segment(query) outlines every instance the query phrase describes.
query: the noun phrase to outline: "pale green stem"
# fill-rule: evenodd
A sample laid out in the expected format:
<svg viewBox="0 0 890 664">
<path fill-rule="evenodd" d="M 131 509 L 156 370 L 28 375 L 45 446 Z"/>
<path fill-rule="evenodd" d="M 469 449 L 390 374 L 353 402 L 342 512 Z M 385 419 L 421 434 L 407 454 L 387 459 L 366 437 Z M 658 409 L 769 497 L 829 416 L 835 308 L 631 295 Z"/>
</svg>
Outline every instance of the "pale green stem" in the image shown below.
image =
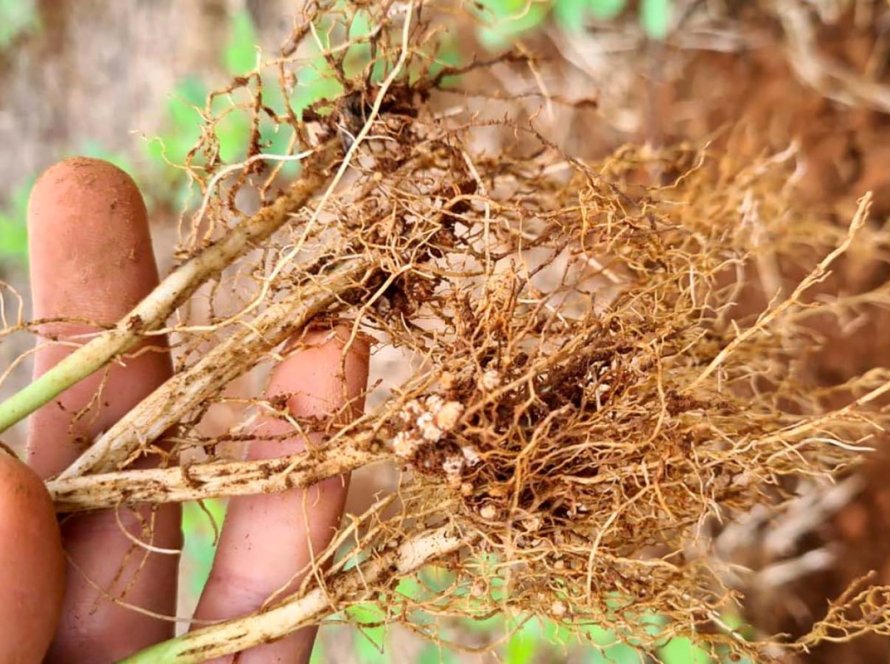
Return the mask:
<svg viewBox="0 0 890 664">
<path fill-rule="evenodd" d="M 0 434 L 4 431 L 56 397 L 65 390 L 87 377 L 138 344 L 146 332 L 159 328 L 178 306 L 187 300 L 198 287 L 219 273 L 235 259 L 259 242 L 267 238 L 285 223 L 293 213 L 303 207 L 328 178 L 328 170 L 336 154 L 335 143 L 331 142 L 310 159 L 300 179 L 273 202 L 234 228 L 223 237 L 180 266 L 166 278 L 113 328 L 101 333 L 65 358 L 33 382 L 0 404 Z"/>
<path fill-rule="evenodd" d="M 59 475 L 60 480 L 87 474 L 119 469 L 135 458 L 146 444 L 157 439 L 182 419 L 186 414 L 222 389 L 230 381 L 246 372 L 262 360 L 268 351 L 303 329 L 315 316 L 335 303 L 351 289 L 358 288 L 373 269 L 372 258 L 364 256 L 345 260 L 329 269 L 327 273 L 310 277 L 307 283 L 293 290 L 286 298 L 272 305 L 218 344 L 190 368 L 174 375 L 138 404 L 103 434 L 75 462 Z"/>
</svg>

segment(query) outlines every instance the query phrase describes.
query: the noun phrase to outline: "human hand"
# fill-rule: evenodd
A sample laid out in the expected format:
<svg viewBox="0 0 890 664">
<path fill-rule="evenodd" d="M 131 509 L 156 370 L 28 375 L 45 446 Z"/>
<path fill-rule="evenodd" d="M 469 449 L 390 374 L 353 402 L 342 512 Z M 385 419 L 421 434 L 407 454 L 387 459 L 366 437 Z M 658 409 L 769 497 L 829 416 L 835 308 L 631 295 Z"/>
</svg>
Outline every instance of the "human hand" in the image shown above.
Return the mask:
<svg viewBox="0 0 890 664">
<path fill-rule="evenodd" d="M 74 386 L 30 417 L 27 467 L 0 453 L 0 569 L 7 570 L 8 583 L 0 583 L 0 662 L 38 662 L 46 652 L 48 662 L 107 662 L 117 660 L 173 635 L 180 537 L 179 507 L 175 505 L 108 510 L 69 517 L 61 521 L 61 541 L 48 495 L 38 479 L 56 475 L 76 459 L 87 444 L 168 378 L 172 371 L 166 341 L 153 336 L 121 361 Z M 97 160 L 77 158 L 52 166 L 36 184 L 29 206 L 30 265 L 35 319 L 45 320 L 40 336 L 60 343 L 43 343 L 35 353 L 35 375 L 40 375 L 61 360 L 96 327 L 71 320 L 115 323 L 155 287 L 158 281 L 144 205 L 133 180 L 112 165 Z M 342 513 L 348 478 L 333 478 L 307 489 L 294 489 L 282 494 L 240 497 L 230 501 L 214 565 L 194 618 L 201 621 L 225 619 L 257 609 L 272 595 L 295 590 L 316 555 L 334 535 Z M 286 395 L 290 414 L 306 417 L 360 409 L 367 378 L 368 346 L 361 340 L 352 341 L 344 361 L 347 333 L 340 329 L 308 332 L 289 344 L 286 358 L 274 369 L 266 394 L 270 397 Z M 303 662 L 309 659 L 315 632 L 309 627 L 285 639 L 241 653 L 238 662 Z M 294 454 L 307 442 L 298 435 L 282 440 L 260 440 L 294 430 L 285 420 L 268 417 L 253 429 L 258 438 L 249 444 L 246 456 L 255 459 Z M 158 464 L 158 454 L 137 461 L 139 468 Z"/>
</svg>

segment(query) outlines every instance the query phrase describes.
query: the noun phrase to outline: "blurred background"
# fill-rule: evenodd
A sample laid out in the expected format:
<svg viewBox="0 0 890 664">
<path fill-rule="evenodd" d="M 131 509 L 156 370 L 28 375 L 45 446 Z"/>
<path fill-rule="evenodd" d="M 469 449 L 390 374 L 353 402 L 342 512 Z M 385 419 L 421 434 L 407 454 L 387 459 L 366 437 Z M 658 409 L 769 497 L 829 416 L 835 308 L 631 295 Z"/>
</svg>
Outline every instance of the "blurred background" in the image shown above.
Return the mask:
<svg viewBox="0 0 890 664">
<path fill-rule="evenodd" d="M 556 142 L 578 157 L 598 158 L 628 142 L 656 146 L 686 141 L 731 148 L 739 159 L 795 147 L 799 166 L 794 188 L 801 201 L 846 224 L 858 196 L 870 189 L 875 191 L 874 224 L 883 226 L 890 210 L 890 6 L 884 0 L 480 0 L 474 4 L 482 25 L 454 24 L 454 37 L 439 58 L 456 63 L 516 45 L 534 55 L 535 67 L 502 62 L 469 83 L 481 91 L 492 76 Z M 208 92 L 254 67 L 258 51 L 276 53 L 300 12 L 301 0 L 0 0 L 0 278 L 27 298 L 27 235 L 25 220 L 28 192 L 41 171 L 59 159 L 78 154 L 107 159 L 130 173 L 145 193 L 162 274 L 170 267 L 179 213 L 192 199 L 179 164 L 198 137 L 201 107 Z M 775 572 L 750 592 L 744 611 L 723 618 L 743 631 L 801 633 L 824 613 L 827 603 L 853 579 L 874 569 L 884 584 L 890 582 L 890 489 L 886 484 L 887 454 L 876 454 L 841 492 L 808 496 L 806 530 L 776 547 L 775 525 L 755 516 L 725 539 L 727 557 L 751 568 Z M 402 627 L 326 625 L 314 654 L 317 662 L 616 662 L 712 662 L 687 639 L 675 639 L 656 652 L 645 652 L 591 627 L 583 644 L 552 623 L 531 618 L 515 621 L 496 616 L 484 622 L 440 621 L 441 641 L 460 643 L 462 650 L 427 642 Z M 851 332 L 828 324 L 819 332 L 837 342 L 811 358 L 813 375 L 827 385 L 890 361 L 890 319 L 876 311 L 856 327 L 856 344 L 842 343 Z M 204 511 L 186 506 L 181 615 L 188 615 L 208 573 L 213 554 L 213 528 Z M 890 638 L 870 637 L 852 645 L 820 648 L 805 661 L 890 662 Z M 851 291 L 887 281 L 886 265 L 848 259 L 841 274 Z M 250 132 L 246 121 L 234 114 L 217 128 L 224 160 L 237 160 Z M 332 84 L 321 62 L 302 80 L 292 104 L 301 107 L 324 96 Z M 432 568 L 402 584 L 405 593 L 431 593 L 449 583 L 447 570 Z M 359 510 L 387 480 L 366 472 L 353 482 L 350 509 Z M 7 366 L 34 341 L 20 334 L 0 343 L 0 362 Z M 370 603 L 341 618 L 374 625 L 381 615 Z M 2 387 L 4 397 L 28 380 L 29 366 L 19 365 Z M 591 100 L 589 105 L 552 104 L 529 92 Z M 225 506 L 211 502 L 208 512 L 220 521 Z M 20 428 L 5 442 L 22 447 Z M 481 97 L 456 103 L 491 104 Z"/>
</svg>

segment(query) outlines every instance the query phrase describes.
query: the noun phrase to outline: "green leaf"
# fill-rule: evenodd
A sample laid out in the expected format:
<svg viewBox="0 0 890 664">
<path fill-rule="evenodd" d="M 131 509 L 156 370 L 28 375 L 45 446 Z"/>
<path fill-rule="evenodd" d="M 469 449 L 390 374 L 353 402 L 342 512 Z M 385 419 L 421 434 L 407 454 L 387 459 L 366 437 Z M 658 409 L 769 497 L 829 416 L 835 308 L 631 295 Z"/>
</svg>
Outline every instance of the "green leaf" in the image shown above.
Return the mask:
<svg viewBox="0 0 890 664">
<path fill-rule="evenodd" d="M 183 565 L 184 583 L 196 597 L 200 594 L 209 576 L 216 550 L 214 535 L 222 526 L 225 510 L 225 502 L 218 500 L 206 500 L 204 504 L 206 512 L 196 503 L 192 502 L 183 504 L 182 519 L 183 545 Z"/>
<path fill-rule="evenodd" d="M 502 629 L 502 617 L 498 613 L 482 619 L 477 619 L 469 618 L 462 621 L 461 626 L 468 631 L 488 635 L 493 633 Z"/>
<path fill-rule="evenodd" d="M 34 183 L 34 179 L 15 189 L 8 204 L 4 209 L 0 209 L 0 266 L 5 263 L 21 267 L 27 264 L 28 256 L 27 227 L 26 219 L 28 199 Z"/>
<path fill-rule="evenodd" d="M 243 74 L 254 69 L 256 62 L 256 51 L 255 47 L 258 41 L 254 24 L 248 10 L 240 10 L 232 15 L 231 19 L 229 40 L 224 53 L 224 63 L 228 72 L 235 75 Z"/>
<path fill-rule="evenodd" d="M 551 620 L 542 620 L 542 630 L 543 636 L 548 642 L 556 644 L 571 644 L 579 642 L 578 636 L 570 630 L 564 625 Z"/>
<path fill-rule="evenodd" d="M 357 624 L 380 623 L 386 620 L 386 615 L 382 609 L 376 604 L 371 602 L 364 602 L 348 606 L 346 612 L 352 622 Z"/>
<path fill-rule="evenodd" d="M 310 657 L 309 664 L 323 664 L 328 661 L 321 638 L 316 638 Z"/>
<path fill-rule="evenodd" d="M 0 266 L 6 264 L 22 266 L 27 263 L 28 252 L 27 231 L 26 225 L 20 217 L 0 212 Z"/>
<path fill-rule="evenodd" d="M 726 610 L 721 615 L 721 620 L 731 629 L 739 633 L 746 639 L 751 640 L 756 637 L 756 631 L 753 626 L 746 622 L 741 614 L 734 610 Z"/>
<path fill-rule="evenodd" d="M 175 163 L 181 163 L 200 135 L 201 116 L 196 107 L 202 108 L 206 94 L 206 88 L 198 78 L 190 76 L 181 80 L 176 86 L 167 107 L 169 121 L 165 133 L 153 140 L 146 143 L 145 148 L 150 159 L 159 167 L 163 169 L 168 168 L 162 156 Z"/>
<path fill-rule="evenodd" d="M 657 636 L 662 630 L 667 623 L 667 619 L 661 615 L 646 611 L 639 618 L 640 624 L 644 626 L 646 632 L 652 636 Z"/>
<path fill-rule="evenodd" d="M 462 60 L 462 53 L 459 41 L 451 35 L 446 35 L 438 45 L 438 50 L 435 54 L 433 62 L 431 63 L 429 73 L 431 77 L 435 77 L 446 67 L 454 67 L 460 64 Z M 449 76 L 443 79 L 442 84 L 445 87 L 456 84 L 458 78 Z"/>
<path fill-rule="evenodd" d="M 567 30 L 579 30 L 583 29 L 589 6 L 589 0 L 556 0 L 553 7 L 554 17 L 561 27 Z"/>
<path fill-rule="evenodd" d="M 415 664 L 448 664 L 457 663 L 458 661 L 454 654 L 434 643 L 429 643 L 422 649 L 415 660 Z"/>
<path fill-rule="evenodd" d="M 584 28 L 585 19 L 590 15 L 599 20 L 610 20 L 618 16 L 626 7 L 626 0 L 556 0 L 553 7 L 554 15 L 557 21 L 566 30 L 579 30 Z"/>
<path fill-rule="evenodd" d="M 175 87 L 173 96 L 168 106 L 168 110 L 174 123 L 179 127 L 193 127 L 200 120 L 195 107 L 203 107 L 207 93 L 207 88 L 200 78 L 193 75 L 188 75 L 179 81 Z"/>
<path fill-rule="evenodd" d="M 420 580 L 425 586 L 435 593 L 441 593 L 453 585 L 455 580 L 455 574 L 446 568 L 436 565 L 430 565 L 423 568 L 420 573 Z"/>
<path fill-rule="evenodd" d="M 479 16 L 484 26 L 479 31 L 479 38 L 485 47 L 493 50 L 505 47 L 522 34 L 539 26 L 548 14 L 549 4 L 536 0 L 477 0 L 475 5 L 480 8 Z"/>
<path fill-rule="evenodd" d="M 383 651 L 385 646 L 385 625 L 386 615 L 380 607 L 370 602 L 366 602 L 347 607 L 346 614 L 355 626 L 357 631 L 354 635 L 354 645 L 358 661 L 369 664 L 381 664 L 387 661 Z"/>
<path fill-rule="evenodd" d="M 370 13 L 364 9 L 359 9 L 354 13 L 353 18 L 348 30 L 348 37 L 350 40 L 368 36 L 371 32 L 372 28 Z"/>
<path fill-rule="evenodd" d="M 641 0 L 640 10 L 640 23 L 647 36 L 652 39 L 661 40 L 667 36 L 670 30 L 671 24 L 672 3 L 671 0 Z"/>
<path fill-rule="evenodd" d="M 293 106 L 296 112 L 300 112 L 311 105 L 323 99 L 331 99 L 342 93 L 342 87 L 331 70 L 326 60 L 319 55 L 297 73 L 297 83 L 294 95 Z"/>
<path fill-rule="evenodd" d="M 664 646 L 659 650 L 659 654 L 664 664 L 710 664 L 712 660 L 707 653 L 701 648 L 693 644 L 689 638 L 682 637 L 672 639 Z"/>
<path fill-rule="evenodd" d="M 610 646 L 616 643 L 617 639 L 614 633 L 603 628 L 597 625 L 586 625 L 583 630 L 586 636 L 594 643 L 601 646 Z"/>
<path fill-rule="evenodd" d="M 426 595 L 426 589 L 420 584 L 415 576 L 409 576 L 400 579 L 396 588 L 396 592 L 410 599 L 418 600 Z"/>
<path fill-rule="evenodd" d="M 136 180 L 136 171 L 132 166 L 128 158 L 123 154 L 106 149 L 99 143 L 93 140 L 87 140 L 82 146 L 78 153 L 85 156 L 106 161 L 116 166 L 127 173 Z"/>
<path fill-rule="evenodd" d="M 505 660 L 506 664 L 528 664 L 542 645 L 543 641 L 540 637 L 540 626 L 536 620 L 529 620 L 511 635 L 507 643 L 505 651 Z"/>
<path fill-rule="evenodd" d="M 219 153 L 223 161 L 233 163 L 244 158 L 251 129 L 249 120 L 242 114 L 233 114 L 226 115 L 216 126 L 215 132 L 219 142 Z"/>
<path fill-rule="evenodd" d="M 371 628 L 363 627 L 358 629 L 356 634 L 354 643 L 357 660 L 365 664 L 383 664 L 389 660 L 385 650 L 385 626 Z"/>
<path fill-rule="evenodd" d="M 600 653 L 600 658 L 595 658 L 594 661 L 601 661 L 610 664 L 643 664 L 646 660 L 640 652 L 632 646 L 625 643 L 612 632 L 596 625 L 586 625 L 583 631 L 589 640 L 601 648 L 594 649 Z"/>
<path fill-rule="evenodd" d="M 627 644 L 622 643 L 611 647 L 605 650 L 604 655 L 605 661 L 611 664 L 644 664 L 647 660 L 638 650 Z"/>
<path fill-rule="evenodd" d="M 609 20 L 615 18 L 626 8 L 627 0 L 589 0 L 591 12 L 595 18 L 602 20 Z"/>
<path fill-rule="evenodd" d="M 35 0 L 0 0 L 0 49 L 5 48 L 21 33 L 34 28 L 40 24 Z"/>
</svg>

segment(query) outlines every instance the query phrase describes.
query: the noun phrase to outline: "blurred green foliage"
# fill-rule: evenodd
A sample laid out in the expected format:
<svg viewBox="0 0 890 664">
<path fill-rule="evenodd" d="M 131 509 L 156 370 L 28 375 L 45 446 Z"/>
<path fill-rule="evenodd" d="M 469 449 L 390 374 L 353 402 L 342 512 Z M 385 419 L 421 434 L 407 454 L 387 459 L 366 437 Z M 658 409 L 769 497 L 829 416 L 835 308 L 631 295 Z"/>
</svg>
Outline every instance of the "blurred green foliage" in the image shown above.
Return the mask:
<svg viewBox="0 0 890 664">
<path fill-rule="evenodd" d="M 551 14 L 562 29 L 569 31 L 584 31 L 589 19 L 600 21 L 614 20 L 628 10 L 628 0 L 478 0 L 478 15 L 485 25 L 479 32 L 480 39 L 485 46 L 495 49 L 505 47 L 513 40 L 541 26 Z M 668 35 L 672 20 L 673 0 L 640 0 L 637 19 L 646 36 L 653 40 L 662 40 Z"/>
<path fill-rule="evenodd" d="M 144 144 L 144 156 L 150 167 L 140 173 L 149 208 L 183 209 L 192 191 L 177 164 L 181 164 L 200 137 L 201 115 L 209 88 L 198 75 L 187 75 L 178 82 L 167 103 L 167 118 L 160 135 Z M 478 0 L 478 14 L 486 25 L 478 31 L 481 41 L 490 48 L 503 47 L 516 38 L 542 26 L 551 17 L 565 30 L 582 30 L 587 19 L 606 21 L 615 19 L 628 10 L 627 0 Z M 250 14 L 245 8 L 231 14 L 228 39 L 220 48 L 220 62 L 227 74 L 240 75 L 253 69 L 257 59 L 258 33 Z M 25 264 L 27 259 L 25 209 L 29 185 L 13 192 L 12 198 L 0 211 L 0 264 L 13 267 Z M 343 91 L 326 61 L 319 53 L 298 75 L 297 85 L 290 103 L 298 113 L 317 101 L 335 96 Z M 0 0 L 0 50 L 23 31 L 40 28 L 36 0 Z M 229 113 L 216 126 L 221 158 L 228 163 L 242 159 L 251 129 L 245 113 Z M 662 39 L 668 34 L 673 0 L 640 0 L 638 21 L 650 39 Z M 260 127 L 264 150 L 276 154 L 285 153 L 290 137 L 289 130 L 277 128 L 265 117 Z M 458 64 L 461 59 L 459 44 L 452 38 L 441 45 L 437 53 L 431 53 L 433 75 L 445 66 Z M 131 161 L 123 155 L 105 150 L 99 143 L 89 142 L 73 152 L 110 160 L 136 177 Z M 354 75 L 362 71 L 371 55 L 367 43 L 351 47 L 346 60 L 347 74 Z M 284 102 L 275 80 L 264 81 L 264 103 L 277 112 L 283 112 Z M 354 38 L 368 33 L 371 29 L 366 13 L 359 11 L 349 29 L 349 36 Z M 282 169 L 283 177 L 293 177 L 300 167 L 296 162 L 287 162 Z M 215 113 L 222 111 L 229 100 L 218 97 L 211 110 Z M 372 71 L 372 80 L 381 80 L 385 73 L 381 64 Z M 317 33 L 322 36 L 328 34 L 323 23 Z"/>
<path fill-rule="evenodd" d="M 0 267 L 8 267 L 19 268 L 27 264 L 28 249 L 26 223 L 25 224 L 28 197 L 35 181 L 32 180 L 26 184 L 13 191 L 9 204 L 0 209 Z"/>
<path fill-rule="evenodd" d="M 599 20 L 609 20 L 615 18 L 625 10 L 626 0 L 556 0 L 553 5 L 554 16 L 560 25 L 568 29 L 578 29 L 589 16 Z"/>
<path fill-rule="evenodd" d="M 474 642 L 498 643 L 499 660 L 507 664 L 526 664 L 564 661 L 571 655 L 573 659 L 594 664 L 644 664 L 653 660 L 634 646 L 633 642 L 596 625 L 576 625 L 571 629 L 555 622 L 528 615 L 507 616 L 501 615 L 488 616 L 477 620 L 464 619 L 459 621 L 445 620 L 438 624 L 432 616 L 414 611 L 408 615 L 415 627 L 427 630 L 429 634 L 439 634 L 445 644 L 450 639 L 464 641 L 468 634 L 475 635 Z M 433 601 L 447 591 L 448 596 L 468 596 L 469 588 L 454 586 L 456 578 L 453 572 L 443 567 L 432 565 L 421 570 L 417 575 L 401 579 L 396 587 L 396 597 L 382 605 L 367 601 L 350 607 L 341 615 L 331 619 L 336 623 L 347 621 L 355 626 L 352 638 L 355 661 L 373 664 L 390 664 L 399 660 L 396 632 L 387 628 L 388 611 L 401 616 L 398 595 L 414 601 Z M 664 645 L 657 649 L 657 657 L 665 664 L 711 664 L 711 658 L 689 638 L 665 639 Z M 460 661 L 457 654 L 444 645 L 432 641 L 424 646 L 413 662 L 420 664 L 439 662 L 448 663 Z M 643 614 L 639 619 L 641 625 L 656 638 L 666 625 L 666 619 L 652 614 Z M 494 596 L 498 594 L 501 579 L 493 578 L 491 586 Z M 324 649 L 322 638 L 315 651 Z M 319 655 L 313 660 L 320 662 L 326 661 Z M 476 562 L 484 567 L 486 560 Z"/>
<path fill-rule="evenodd" d="M 653 660 L 631 643 L 622 641 L 617 635 L 594 625 L 581 626 L 573 631 L 555 622 L 531 616 L 524 616 L 508 619 L 503 616 L 494 616 L 481 620 L 462 620 L 458 623 L 450 623 L 448 629 L 452 639 L 461 634 L 475 634 L 486 642 L 502 642 L 496 649 L 504 664 L 526 664 L 564 661 L 571 655 L 573 659 L 594 664 L 645 664 Z M 353 641 L 354 660 L 370 664 L 394 664 L 398 659 L 389 640 L 394 632 L 386 627 L 386 614 L 377 604 L 362 603 L 351 607 L 335 620 L 347 620 L 355 626 Z M 712 661 L 704 650 L 694 645 L 690 639 L 681 637 L 668 640 L 657 652 L 658 659 L 665 664 L 708 664 Z M 419 664 L 430 662 L 459 662 L 459 657 L 446 646 L 432 641 L 425 645 L 414 661 Z M 399 588 L 408 583 L 416 583 L 415 579 L 402 579 Z M 433 620 L 426 616 L 426 624 Z M 424 622 L 415 620 L 415 625 Z"/>
<path fill-rule="evenodd" d="M 0 208 L 0 270 L 18 270 L 27 266 L 28 256 L 27 219 L 27 210 L 28 200 L 36 179 L 33 177 L 12 191 L 8 203 Z M 105 150 L 96 142 L 88 141 L 76 152 L 81 155 L 105 160 L 117 166 L 135 178 L 134 170 L 129 160 L 122 154 Z"/>
<path fill-rule="evenodd" d="M 459 635 L 475 634 L 477 642 L 500 642 L 496 649 L 503 664 L 526 664 L 564 661 L 570 653 L 575 659 L 593 664 L 644 664 L 651 661 L 628 640 L 596 625 L 579 625 L 572 629 L 558 623 L 528 615 L 509 616 L 495 615 L 474 620 L 446 621 L 438 625 L 432 616 L 414 610 L 409 616 L 414 625 L 434 633 L 440 628 L 443 640 L 462 640 Z M 423 646 L 412 663 L 406 662 L 392 642 L 395 632 L 388 627 L 387 607 L 398 613 L 398 601 L 392 601 L 388 607 L 372 602 L 357 603 L 331 619 L 330 624 L 350 622 L 353 659 L 364 664 L 454 664 L 461 659 L 446 646 L 431 641 Z M 204 501 L 204 509 L 192 502 L 183 507 L 184 567 L 188 572 L 183 591 L 197 598 L 209 575 L 215 550 L 214 540 L 223 521 L 225 509 L 223 500 Z M 468 596 L 469 588 L 455 586 L 456 578 L 453 572 L 441 566 L 431 565 L 412 576 L 401 579 L 396 586 L 396 594 L 415 601 L 431 601 L 447 590 L 453 596 Z M 665 664 L 712 664 L 713 660 L 689 638 L 668 639 L 657 651 L 658 659 Z M 647 614 L 640 617 L 640 623 L 652 636 L 657 636 L 666 622 L 661 616 Z M 323 638 L 317 640 L 312 659 L 313 664 L 328 663 Z M 502 596 L 502 579 L 493 578 L 491 584 L 492 597 Z M 351 563 L 359 562 L 361 554 L 344 547 L 339 556 L 353 556 Z M 735 628 L 743 629 L 743 625 L 737 616 L 728 615 L 723 618 Z M 480 560 L 476 563 L 484 566 L 486 561 Z"/>
<path fill-rule="evenodd" d="M 209 576 L 215 552 L 215 540 L 224 520 L 225 510 L 225 502 L 220 500 L 208 500 L 203 502 L 203 507 L 197 503 L 184 503 L 182 511 L 182 530 L 184 537 L 182 558 L 184 568 L 188 571 L 181 591 L 195 598 L 199 596 Z"/>
<path fill-rule="evenodd" d="M 27 243 L 26 214 L 28 197 L 35 181 L 32 179 L 12 191 L 5 205 L 0 206 L 0 272 L 5 269 L 19 269 L 27 264 Z M 39 27 L 39 22 L 35 0 L 0 0 L 0 50 L 10 46 L 14 39 L 25 31 Z"/>
<path fill-rule="evenodd" d="M 256 30 L 249 12 L 245 8 L 235 12 L 230 19 L 230 37 L 224 52 L 224 62 L 227 70 L 234 75 L 247 73 L 255 67 L 257 58 L 256 45 L 259 41 Z"/>
<path fill-rule="evenodd" d="M 40 24 L 35 0 L 0 0 L 0 49 L 6 48 L 19 35 L 28 30 L 35 28 Z"/>
<path fill-rule="evenodd" d="M 664 39 L 668 34 L 670 28 L 671 12 L 671 0 L 641 0 L 640 13 L 640 23 L 643 29 L 650 38 L 657 39 Z"/>
</svg>

